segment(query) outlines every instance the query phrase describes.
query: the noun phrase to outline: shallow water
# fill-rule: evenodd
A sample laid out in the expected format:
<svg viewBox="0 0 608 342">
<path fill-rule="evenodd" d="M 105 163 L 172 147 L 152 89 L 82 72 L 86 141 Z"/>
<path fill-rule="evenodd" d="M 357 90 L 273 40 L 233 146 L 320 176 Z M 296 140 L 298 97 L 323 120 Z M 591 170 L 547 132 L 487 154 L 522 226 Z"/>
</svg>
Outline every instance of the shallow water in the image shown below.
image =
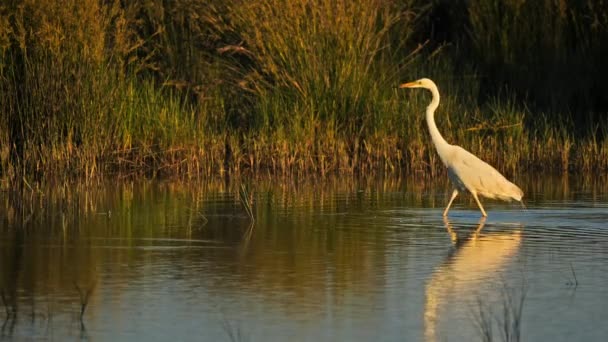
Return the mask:
<svg viewBox="0 0 608 342">
<path fill-rule="evenodd" d="M 484 222 L 470 197 L 458 198 L 447 221 L 440 216 L 451 191 L 446 184 L 430 186 L 423 180 L 329 180 L 318 182 L 303 180 L 258 180 L 248 182 L 256 221 L 252 227 L 238 198 L 238 182 L 186 183 L 152 181 L 90 187 L 75 185 L 47 189 L 16 204 L 7 193 L 0 194 L 0 338 L 26 339 L 165 340 L 392 341 L 460 341 L 483 340 L 484 330 L 496 340 L 504 340 L 504 334 L 521 335 L 521 340 L 604 341 L 608 336 L 608 189 L 600 179 L 575 180 L 545 178 L 519 181 L 526 193 L 526 210 L 515 204 L 483 201 L 490 216 Z"/>
</svg>

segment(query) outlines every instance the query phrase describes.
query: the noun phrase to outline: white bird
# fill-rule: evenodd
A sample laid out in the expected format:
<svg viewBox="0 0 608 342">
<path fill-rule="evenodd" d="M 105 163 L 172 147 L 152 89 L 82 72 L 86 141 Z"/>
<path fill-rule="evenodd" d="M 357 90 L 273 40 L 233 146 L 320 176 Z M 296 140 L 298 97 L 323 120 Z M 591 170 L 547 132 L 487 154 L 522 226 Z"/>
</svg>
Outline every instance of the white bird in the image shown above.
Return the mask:
<svg viewBox="0 0 608 342">
<path fill-rule="evenodd" d="M 432 100 L 426 110 L 426 119 L 432 140 L 443 163 L 447 168 L 449 178 L 455 186 L 451 197 L 442 215 L 447 216 L 450 206 L 460 191 L 469 191 L 477 203 L 483 216 L 487 215 L 478 197 L 480 195 L 487 198 L 508 201 L 515 200 L 521 202 L 524 192 L 517 186 L 509 181 L 494 168 L 460 146 L 448 144 L 440 133 L 435 123 L 434 113 L 440 103 L 440 96 L 436 84 L 428 78 L 423 78 L 416 81 L 402 84 L 398 88 L 426 88 L 432 93 Z"/>
</svg>

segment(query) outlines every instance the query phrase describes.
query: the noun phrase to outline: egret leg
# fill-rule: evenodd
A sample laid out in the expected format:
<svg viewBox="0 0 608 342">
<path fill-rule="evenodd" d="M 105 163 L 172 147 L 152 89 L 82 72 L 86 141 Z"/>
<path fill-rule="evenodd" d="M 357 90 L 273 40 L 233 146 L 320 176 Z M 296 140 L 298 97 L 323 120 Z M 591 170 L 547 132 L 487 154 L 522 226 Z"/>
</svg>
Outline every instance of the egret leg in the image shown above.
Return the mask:
<svg viewBox="0 0 608 342">
<path fill-rule="evenodd" d="M 458 194 L 458 190 L 456 189 L 454 189 L 450 200 L 449 201 L 449 202 L 443 213 L 444 218 L 446 216 L 447 216 L 449 209 L 453 201 L 457 196 Z"/>
<path fill-rule="evenodd" d="M 471 192 L 472 195 L 476 201 L 481 211 L 483 216 L 486 217 L 487 217 L 487 215 L 481 203 L 478 198 L 477 194 L 475 192 Z"/>
</svg>

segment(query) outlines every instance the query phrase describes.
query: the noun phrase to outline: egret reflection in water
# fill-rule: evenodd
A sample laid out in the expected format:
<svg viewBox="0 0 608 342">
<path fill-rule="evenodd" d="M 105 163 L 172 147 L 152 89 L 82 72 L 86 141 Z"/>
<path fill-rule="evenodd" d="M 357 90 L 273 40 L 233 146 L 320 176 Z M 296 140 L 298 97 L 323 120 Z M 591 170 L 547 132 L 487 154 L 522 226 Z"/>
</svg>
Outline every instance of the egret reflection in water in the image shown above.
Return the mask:
<svg viewBox="0 0 608 342">
<path fill-rule="evenodd" d="M 438 327 L 441 322 L 441 317 L 453 304 L 467 302 L 473 303 L 480 299 L 491 299 L 500 296 L 500 287 L 496 286 L 502 278 L 502 272 L 519 250 L 522 238 L 521 234 L 522 226 L 514 228 L 508 227 L 505 231 L 495 232 L 483 232 L 486 220 L 483 216 L 479 221 L 473 232 L 469 232 L 465 238 L 461 237 L 464 233 L 459 233 L 448 219 L 444 217 L 444 224 L 452 242 L 452 247 L 444 262 L 437 267 L 428 281 L 425 288 L 424 323 L 425 337 L 427 341 L 442 340 Z M 470 312 L 470 308 L 457 308 L 465 313 Z"/>
</svg>

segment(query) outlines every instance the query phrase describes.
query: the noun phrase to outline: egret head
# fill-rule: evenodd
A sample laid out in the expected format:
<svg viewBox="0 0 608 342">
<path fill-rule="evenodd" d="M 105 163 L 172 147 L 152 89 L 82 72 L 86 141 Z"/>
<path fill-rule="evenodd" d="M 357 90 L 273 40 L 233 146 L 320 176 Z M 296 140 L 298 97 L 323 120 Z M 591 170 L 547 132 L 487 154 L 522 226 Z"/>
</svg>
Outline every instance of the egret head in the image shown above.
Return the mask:
<svg viewBox="0 0 608 342">
<path fill-rule="evenodd" d="M 399 88 L 424 88 L 429 89 L 436 88 L 436 86 L 433 81 L 427 78 L 423 78 L 409 83 L 404 83 L 399 86 Z"/>
</svg>

